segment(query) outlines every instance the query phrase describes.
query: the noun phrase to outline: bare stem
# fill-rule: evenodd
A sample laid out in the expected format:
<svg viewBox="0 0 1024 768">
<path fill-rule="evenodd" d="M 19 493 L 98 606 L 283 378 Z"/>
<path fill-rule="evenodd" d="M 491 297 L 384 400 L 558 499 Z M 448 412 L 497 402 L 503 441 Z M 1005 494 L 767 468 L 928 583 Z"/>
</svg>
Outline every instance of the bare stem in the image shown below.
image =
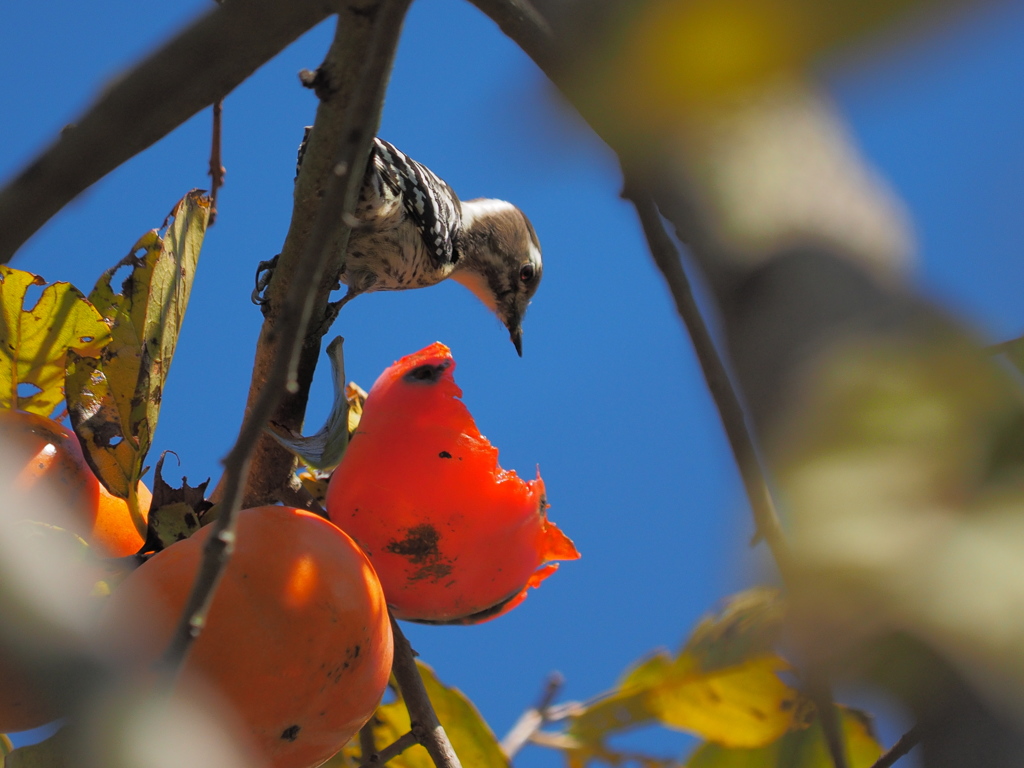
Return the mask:
<svg viewBox="0 0 1024 768">
<path fill-rule="evenodd" d="M 890 768 L 902 757 L 909 753 L 921 740 L 921 730 L 919 726 L 915 726 L 898 739 L 896 743 L 875 762 L 872 768 Z"/>
<path fill-rule="evenodd" d="M 531 738 L 548 720 L 547 712 L 564 683 L 564 677 L 556 672 L 549 675 L 545 683 L 545 687 L 537 704 L 523 713 L 502 741 L 500 746 L 506 757 L 510 760 L 529 742 Z"/>
<path fill-rule="evenodd" d="M 415 661 L 415 654 L 393 615 L 391 621 L 394 638 L 394 652 L 393 671 L 402 696 L 409 713 L 414 732 L 420 728 L 419 741 L 426 749 L 437 768 L 461 768 L 461 764 L 451 745 L 446 733 L 438 720 L 428 696 Z"/>
<path fill-rule="evenodd" d="M 753 514 L 758 535 L 765 539 L 785 579 L 790 558 L 753 438 L 742 405 L 694 297 L 677 248 L 665 230 L 653 198 L 628 175 L 623 195 L 635 205 L 653 258 L 668 286 L 680 317 L 690 337 L 707 385 L 718 411 L 735 460 L 738 466 Z"/>
<path fill-rule="evenodd" d="M 217 203 L 219 189 L 223 186 L 226 171 L 223 165 L 222 154 L 222 124 L 223 98 L 214 103 L 212 112 L 211 151 L 208 172 L 211 178 L 211 188 L 210 193 L 211 207 L 208 226 L 213 226 L 218 212 Z"/>
<path fill-rule="evenodd" d="M 278 0 L 229 0 L 215 7 L 118 78 L 79 118 L 61 132 L 47 149 L 31 161 L 0 191 L 0 263 L 7 263 L 19 247 L 78 194 L 132 157 L 146 149 L 196 113 L 224 97 L 262 65 L 335 10 L 332 3 L 321 0 L 282 2 Z"/>
<path fill-rule="evenodd" d="M 415 729 L 404 734 L 390 745 L 379 752 L 372 752 L 367 755 L 364 751 L 363 760 L 359 768 L 372 768 L 383 765 L 406 750 L 410 747 L 420 742 L 420 738 Z M 362 741 L 362 730 L 359 737 Z"/>
<path fill-rule="evenodd" d="M 327 247 L 331 235 L 344 219 L 344 214 L 352 212 L 373 129 L 378 120 L 389 69 L 372 69 L 372 63 L 381 60 L 379 47 L 386 47 L 390 61 L 409 0 L 380 0 L 373 16 L 372 55 L 361 63 L 359 85 L 347 116 L 347 140 L 341 146 L 311 233 L 295 265 L 296 271 L 306 279 L 290 281 L 275 330 L 273 357 L 276 361 L 259 387 L 258 395 L 251 399 L 236 442 L 224 461 L 225 472 L 221 498 L 222 512 L 211 528 L 198 574 L 182 616 L 162 661 L 163 666 L 173 675 L 180 668 L 191 644 L 202 630 L 209 607 L 234 545 L 234 523 L 243 498 L 243 489 L 251 465 L 253 448 L 288 385 L 290 362 L 299 354 L 312 311 L 312 303 L 331 252 Z"/>
</svg>

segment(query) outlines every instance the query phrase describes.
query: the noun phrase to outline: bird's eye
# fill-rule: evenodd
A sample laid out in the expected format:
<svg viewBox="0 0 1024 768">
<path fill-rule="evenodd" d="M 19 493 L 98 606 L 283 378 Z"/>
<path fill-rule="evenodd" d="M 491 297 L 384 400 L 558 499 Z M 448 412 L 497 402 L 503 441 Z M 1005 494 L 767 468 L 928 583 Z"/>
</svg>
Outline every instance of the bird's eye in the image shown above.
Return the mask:
<svg viewBox="0 0 1024 768">
<path fill-rule="evenodd" d="M 521 267 L 520 274 L 520 280 L 524 283 L 528 283 L 532 281 L 535 275 L 535 269 L 532 263 L 526 263 Z"/>
</svg>

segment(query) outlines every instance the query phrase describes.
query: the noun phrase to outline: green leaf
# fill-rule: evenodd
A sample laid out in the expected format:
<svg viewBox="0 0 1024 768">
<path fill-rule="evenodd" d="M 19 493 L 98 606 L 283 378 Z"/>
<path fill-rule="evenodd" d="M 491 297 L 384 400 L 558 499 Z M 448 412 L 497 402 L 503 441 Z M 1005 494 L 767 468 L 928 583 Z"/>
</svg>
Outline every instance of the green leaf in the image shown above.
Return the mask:
<svg viewBox="0 0 1024 768">
<path fill-rule="evenodd" d="M 444 728 L 462 765 L 477 768 L 510 768 L 510 764 L 504 755 L 492 731 L 477 710 L 460 690 L 443 685 L 428 665 L 416 661 L 429 697 L 439 721 Z M 374 716 L 374 734 L 376 750 L 384 749 L 409 731 L 411 727 L 409 716 L 404 702 L 399 695 L 396 701 L 380 706 Z M 389 768 L 435 768 L 425 748 L 416 744 L 388 762 Z M 358 766 L 362 761 L 356 737 L 336 756 L 323 767 Z"/>
<path fill-rule="evenodd" d="M 736 749 L 708 743 L 697 748 L 686 763 L 687 768 L 832 768 L 832 762 L 818 720 L 806 729 L 791 731 L 779 740 L 769 745 L 753 749 Z M 844 732 L 847 749 L 848 765 L 852 768 L 870 768 L 882 753 L 882 748 L 875 738 L 868 719 L 864 714 L 856 710 L 840 707 L 841 726 Z"/>
<path fill-rule="evenodd" d="M 209 216 L 210 201 L 199 192 L 193 190 L 174 207 L 163 238 L 154 230 L 145 235 L 133 246 L 132 253 L 101 277 L 89 298 L 111 326 L 111 341 L 97 358 L 69 354 L 67 373 L 67 396 L 70 418 L 91 466 L 112 495 L 127 499 L 140 534 L 146 531 L 137 508 L 136 489 L 157 423 L 162 393 L 177 342 Z M 133 267 L 119 293 L 110 285 L 116 271 L 125 266 Z"/>
<path fill-rule="evenodd" d="M 100 314 L 78 289 L 68 283 L 58 282 L 46 287 L 33 307 L 25 310 L 24 305 L 27 291 L 32 287 L 46 285 L 44 278 L 0 264 L 0 407 L 28 411 L 48 417 L 64 399 L 64 379 L 65 357 L 69 349 L 81 355 L 98 355 L 110 338 L 109 329 Z M 19 391 L 21 385 L 31 385 L 32 392 Z"/>
<path fill-rule="evenodd" d="M 289 433 L 274 425 L 268 425 L 267 432 L 292 453 L 297 456 L 312 470 L 329 471 L 335 469 L 341 461 L 348 443 L 350 433 L 354 431 L 353 416 L 357 425 L 366 394 L 354 385 L 346 388 L 342 337 L 336 337 L 326 349 L 332 368 L 333 396 L 332 408 L 323 427 L 313 435 L 306 437 Z"/>
</svg>

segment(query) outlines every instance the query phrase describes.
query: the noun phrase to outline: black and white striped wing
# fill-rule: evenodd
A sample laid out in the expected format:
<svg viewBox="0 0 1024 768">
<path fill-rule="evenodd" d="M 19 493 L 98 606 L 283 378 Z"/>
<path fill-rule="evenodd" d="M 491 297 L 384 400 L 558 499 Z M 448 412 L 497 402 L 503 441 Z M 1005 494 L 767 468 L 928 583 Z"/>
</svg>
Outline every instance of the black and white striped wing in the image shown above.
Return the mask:
<svg viewBox="0 0 1024 768">
<path fill-rule="evenodd" d="M 386 141 L 375 137 L 371 162 L 384 183 L 395 193 L 399 195 L 410 218 L 418 227 L 429 254 L 437 267 L 455 263 L 460 258 L 455 248 L 455 239 L 462 226 L 460 202 L 451 187 L 426 167 L 410 158 Z"/>
</svg>

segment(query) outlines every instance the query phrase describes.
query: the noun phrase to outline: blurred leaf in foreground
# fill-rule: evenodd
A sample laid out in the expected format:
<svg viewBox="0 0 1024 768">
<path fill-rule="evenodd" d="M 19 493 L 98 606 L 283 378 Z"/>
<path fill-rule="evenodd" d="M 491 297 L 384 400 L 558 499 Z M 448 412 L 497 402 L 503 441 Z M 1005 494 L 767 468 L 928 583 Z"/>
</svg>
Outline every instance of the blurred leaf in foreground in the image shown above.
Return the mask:
<svg viewBox="0 0 1024 768">
<path fill-rule="evenodd" d="M 678 657 L 660 651 L 625 674 L 617 689 L 590 703 L 570 719 L 566 733 L 580 746 L 577 758 L 584 764 L 588 756 L 597 757 L 606 752 L 606 740 L 617 732 L 653 722 L 695 734 L 707 740 L 733 747 L 758 747 L 773 742 L 793 727 L 800 727 L 806 710 L 798 693 L 778 676 L 790 666 L 770 650 L 781 622 L 782 608 L 775 590 L 758 589 L 736 595 L 719 615 L 703 619 Z"/>
<path fill-rule="evenodd" d="M 816 723 L 805 729 L 792 731 L 770 745 L 754 749 L 732 749 L 715 744 L 705 744 L 697 748 L 686 763 L 686 768 L 834 768 L 820 725 Z M 849 768 L 870 768 L 882 753 L 882 748 L 875 738 L 868 718 L 857 710 L 840 707 L 841 725 L 845 739 Z"/>
</svg>

